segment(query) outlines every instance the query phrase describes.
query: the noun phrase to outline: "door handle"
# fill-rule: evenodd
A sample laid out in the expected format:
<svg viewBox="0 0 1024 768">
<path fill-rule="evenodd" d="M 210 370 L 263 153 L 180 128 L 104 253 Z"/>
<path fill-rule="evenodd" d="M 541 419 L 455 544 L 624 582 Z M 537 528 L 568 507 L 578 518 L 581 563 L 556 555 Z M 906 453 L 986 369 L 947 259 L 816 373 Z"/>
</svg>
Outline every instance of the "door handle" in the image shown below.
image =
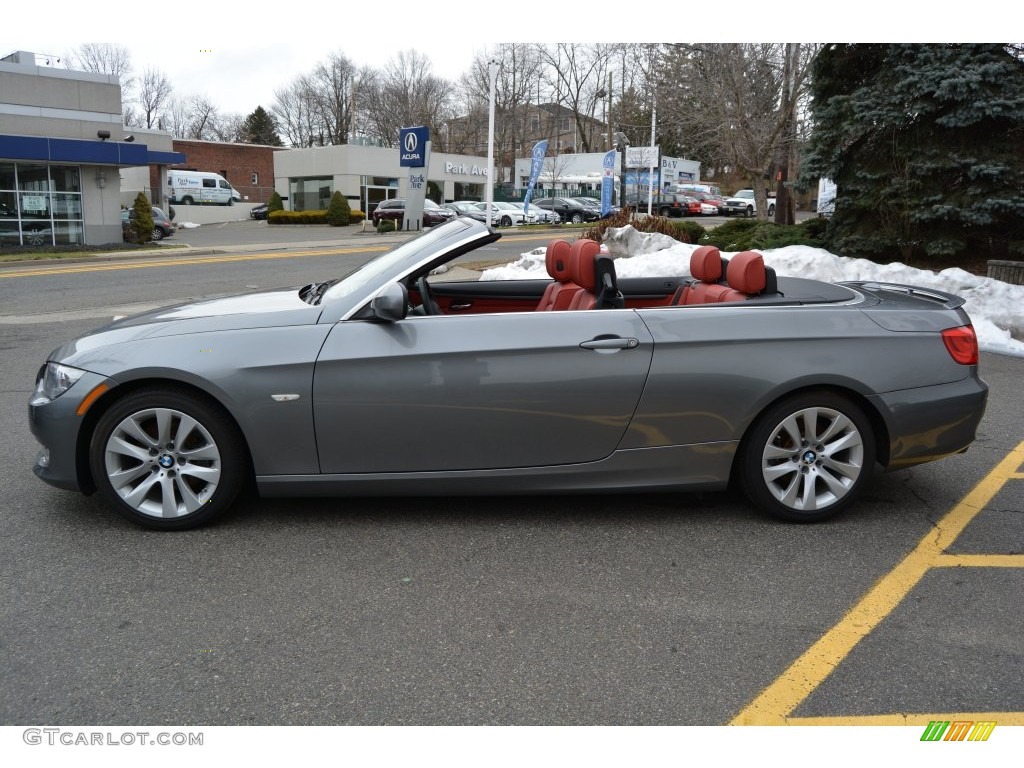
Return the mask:
<svg viewBox="0 0 1024 768">
<path fill-rule="evenodd" d="M 589 349 L 601 351 L 623 349 L 633 349 L 639 346 L 639 340 L 635 338 L 609 337 L 603 338 L 596 338 L 592 340 L 583 342 L 579 346 L 584 349 Z"/>
<path fill-rule="evenodd" d="M 449 311 L 460 311 L 472 308 L 472 302 L 461 302 L 459 303 L 452 303 L 449 307 Z"/>
</svg>

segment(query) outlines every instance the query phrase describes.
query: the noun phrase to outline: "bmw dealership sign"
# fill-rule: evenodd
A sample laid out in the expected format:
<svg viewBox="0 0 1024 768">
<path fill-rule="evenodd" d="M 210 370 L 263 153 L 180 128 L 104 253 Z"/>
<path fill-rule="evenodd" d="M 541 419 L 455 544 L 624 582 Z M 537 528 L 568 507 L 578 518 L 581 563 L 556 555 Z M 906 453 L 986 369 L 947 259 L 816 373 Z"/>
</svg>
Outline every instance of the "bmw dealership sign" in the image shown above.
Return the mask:
<svg viewBox="0 0 1024 768">
<path fill-rule="evenodd" d="M 426 148 L 429 137 L 429 132 L 427 126 L 417 126 L 419 127 L 401 128 L 399 145 L 400 149 L 400 167 L 424 167 L 427 161 Z"/>
</svg>

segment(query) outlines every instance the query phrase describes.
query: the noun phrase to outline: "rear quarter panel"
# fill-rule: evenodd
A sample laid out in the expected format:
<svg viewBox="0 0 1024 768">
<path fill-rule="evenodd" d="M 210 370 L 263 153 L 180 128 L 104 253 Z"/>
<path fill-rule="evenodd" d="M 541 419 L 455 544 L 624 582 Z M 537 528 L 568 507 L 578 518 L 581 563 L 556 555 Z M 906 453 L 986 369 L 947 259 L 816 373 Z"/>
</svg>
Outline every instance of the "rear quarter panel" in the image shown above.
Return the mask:
<svg viewBox="0 0 1024 768">
<path fill-rule="evenodd" d="M 655 338 L 655 351 L 648 383 L 622 447 L 633 448 L 739 441 L 756 416 L 774 401 L 796 390 L 822 385 L 849 390 L 867 399 L 876 394 L 931 386 L 966 379 L 972 369 L 954 363 L 937 332 L 893 332 L 880 327 L 855 306 L 846 304 L 825 306 L 753 307 L 719 305 L 646 309 L 639 312 Z M 935 315 L 947 315 L 948 326 L 958 324 L 955 311 L 938 310 Z"/>
</svg>

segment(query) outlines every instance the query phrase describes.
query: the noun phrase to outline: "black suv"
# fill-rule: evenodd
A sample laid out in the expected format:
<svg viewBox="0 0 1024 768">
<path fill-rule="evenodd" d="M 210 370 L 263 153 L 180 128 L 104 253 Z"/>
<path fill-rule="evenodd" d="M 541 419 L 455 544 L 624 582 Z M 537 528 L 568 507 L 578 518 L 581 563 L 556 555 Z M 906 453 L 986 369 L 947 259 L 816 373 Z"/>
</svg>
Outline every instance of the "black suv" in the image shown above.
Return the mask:
<svg viewBox="0 0 1024 768">
<path fill-rule="evenodd" d="M 584 205 L 569 198 L 552 197 L 554 198 L 544 198 L 531 202 L 537 207 L 558 213 L 562 222 L 569 222 L 576 223 L 596 221 L 600 219 L 600 203 L 596 208 Z"/>
<path fill-rule="evenodd" d="M 159 207 L 152 206 L 153 225 L 152 240 L 157 241 L 174 234 L 176 226 Z M 129 241 L 134 240 L 134 233 L 131 226 L 131 222 L 135 215 L 134 209 L 122 209 L 121 214 L 123 238 Z"/>
</svg>

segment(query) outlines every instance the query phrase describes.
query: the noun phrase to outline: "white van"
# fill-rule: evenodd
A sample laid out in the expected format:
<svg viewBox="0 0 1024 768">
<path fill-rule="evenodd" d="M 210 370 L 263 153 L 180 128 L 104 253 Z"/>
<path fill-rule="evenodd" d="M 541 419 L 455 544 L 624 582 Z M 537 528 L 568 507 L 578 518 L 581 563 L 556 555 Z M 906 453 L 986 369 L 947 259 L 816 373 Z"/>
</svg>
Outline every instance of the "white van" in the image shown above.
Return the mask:
<svg viewBox="0 0 1024 768">
<path fill-rule="evenodd" d="M 167 198 L 171 202 L 185 205 L 204 204 L 233 205 L 235 201 L 241 199 L 240 195 L 222 175 L 209 172 L 168 170 Z"/>
</svg>

